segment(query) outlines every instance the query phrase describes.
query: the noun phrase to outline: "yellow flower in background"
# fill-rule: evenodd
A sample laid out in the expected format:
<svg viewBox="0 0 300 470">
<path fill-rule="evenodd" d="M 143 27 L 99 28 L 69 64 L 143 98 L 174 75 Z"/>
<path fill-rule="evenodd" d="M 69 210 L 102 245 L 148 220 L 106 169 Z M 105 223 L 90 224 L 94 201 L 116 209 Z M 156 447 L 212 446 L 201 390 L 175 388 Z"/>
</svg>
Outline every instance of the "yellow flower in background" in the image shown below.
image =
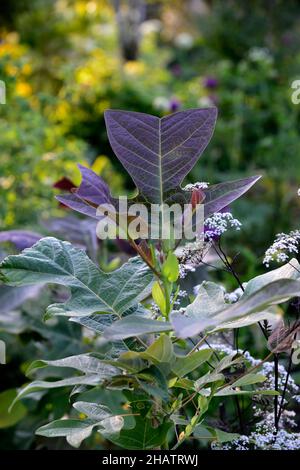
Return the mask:
<svg viewBox="0 0 300 470">
<path fill-rule="evenodd" d="M 143 62 L 137 61 L 127 61 L 124 65 L 124 69 L 127 74 L 132 75 L 140 75 L 144 73 L 145 73 L 146 69 L 145 65 Z"/>
<path fill-rule="evenodd" d="M 69 113 L 70 113 L 70 108 L 69 104 L 65 101 L 61 101 L 58 105 L 55 110 L 55 117 L 59 120 L 63 120 L 67 118 Z"/>
<path fill-rule="evenodd" d="M 110 108 L 110 102 L 107 100 L 101 100 L 96 106 L 95 108 L 98 113 L 100 114 L 104 113 L 105 110 Z"/>
<path fill-rule="evenodd" d="M 14 182 L 15 180 L 14 176 L 11 175 L 7 177 L 1 177 L 0 180 L 0 187 L 6 190 L 10 188 Z"/>
<path fill-rule="evenodd" d="M 18 82 L 16 85 L 16 95 L 20 96 L 25 98 L 30 96 L 32 93 L 32 88 L 28 83 L 24 82 Z"/>
<path fill-rule="evenodd" d="M 30 75 L 32 72 L 32 67 L 29 63 L 25 63 L 22 67 L 21 72 L 25 75 Z"/>
<path fill-rule="evenodd" d="M 110 161 L 108 157 L 104 155 L 99 155 L 101 156 L 98 156 L 91 167 L 92 170 L 97 174 L 101 174 L 105 168 L 106 167 L 110 164 Z"/>
<path fill-rule="evenodd" d="M 18 72 L 18 68 L 14 65 L 10 63 L 6 65 L 4 71 L 5 69 L 5 73 L 9 76 L 16 76 Z"/>
<path fill-rule="evenodd" d="M 90 69 L 83 67 L 85 68 L 78 69 L 76 73 L 76 81 L 80 84 L 87 86 L 92 86 L 95 82 L 95 78 L 96 80 L 95 74 Z"/>
</svg>

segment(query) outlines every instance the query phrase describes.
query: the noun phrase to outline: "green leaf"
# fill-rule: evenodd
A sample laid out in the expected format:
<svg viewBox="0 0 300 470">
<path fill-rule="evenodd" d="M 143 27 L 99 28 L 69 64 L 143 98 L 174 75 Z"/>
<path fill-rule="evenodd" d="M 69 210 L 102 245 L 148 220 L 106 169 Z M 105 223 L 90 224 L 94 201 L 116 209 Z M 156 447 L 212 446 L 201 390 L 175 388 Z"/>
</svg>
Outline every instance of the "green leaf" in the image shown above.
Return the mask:
<svg viewBox="0 0 300 470">
<path fill-rule="evenodd" d="M 151 287 L 153 276 L 147 266 L 138 258 L 134 258 L 117 270 L 111 273 L 104 273 L 89 259 L 83 250 L 73 247 L 70 243 L 61 241 L 51 237 L 47 237 L 41 240 L 32 247 L 25 250 L 20 254 L 7 257 L 0 265 L 0 278 L 7 284 L 14 286 L 43 283 L 50 283 L 59 284 L 70 287 L 72 297 L 66 302 L 49 306 L 46 313 L 46 317 L 57 315 L 79 316 L 88 315 L 96 312 L 114 314 L 120 317 L 128 309 L 149 295 Z"/>
<path fill-rule="evenodd" d="M 239 379 L 232 384 L 232 387 L 239 387 L 243 386 L 250 385 L 263 382 L 267 379 L 266 378 L 264 375 L 260 374 L 252 374 L 250 373 Z"/>
<path fill-rule="evenodd" d="M 7 428 L 13 426 L 21 420 L 22 420 L 27 413 L 26 407 L 20 402 L 11 407 L 11 406 L 17 395 L 17 391 L 14 389 L 10 389 L 0 393 L 0 429 Z"/>
<path fill-rule="evenodd" d="M 37 370 L 44 367 L 49 366 L 55 367 L 72 368 L 77 370 L 86 374 L 97 374 L 100 379 L 104 379 L 113 376 L 119 372 L 117 368 L 112 366 L 105 363 L 94 354 L 84 354 L 73 356 L 67 357 L 62 359 L 50 361 L 42 360 L 35 361 L 31 364 L 27 370 L 27 375 L 31 374 Z"/>
<path fill-rule="evenodd" d="M 255 313 L 251 313 L 236 320 L 226 322 L 222 323 L 213 330 L 212 329 L 212 333 L 215 332 L 227 329 L 231 329 L 240 328 L 252 325 L 257 323 L 263 320 L 268 320 L 271 324 L 276 322 L 278 319 L 278 313 L 273 305 L 260 312 Z"/>
<path fill-rule="evenodd" d="M 155 333 L 164 332 L 172 330 L 172 326 L 169 322 L 165 322 L 154 320 L 148 318 L 142 317 L 135 315 L 131 315 L 125 317 L 120 320 L 115 322 L 109 327 L 105 329 L 103 333 L 104 337 L 112 341 L 120 340 L 128 338 L 135 336 L 139 336 L 150 333 Z"/>
<path fill-rule="evenodd" d="M 176 282 L 178 278 L 179 274 L 179 263 L 177 258 L 175 254 L 171 252 L 170 251 L 167 257 L 167 258 L 162 267 L 162 273 L 165 278 L 170 282 Z"/>
<path fill-rule="evenodd" d="M 205 308 L 197 310 L 194 308 L 188 310 L 190 306 L 186 309 L 186 314 L 182 316 L 179 312 L 171 314 L 171 320 L 177 335 L 182 338 L 192 337 L 203 331 L 213 331 L 216 327 L 221 328 L 224 323 L 246 317 L 253 313 L 261 312 L 265 312 L 270 305 L 275 302 L 280 303 L 285 301 L 289 298 L 300 296 L 300 282 L 292 279 L 280 279 L 264 286 L 252 294 L 248 297 L 242 297 L 239 301 L 209 315 L 206 312 Z"/>
<path fill-rule="evenodd" d="M 176 357 L 176 361 L 172 367 L 172 372 L 179 377 L 183 377 L 191 372 L 197 368 L 210 358 L 213 353 L 212 349 L 203 349 L 186 356 L 182 357 Z"/>
<path fill-rule="evenodd" d="M 248 296 L 270 283 L 282 279 L 292 279 L 296 280 L 300 278 L 300 265 L 297 260 L 298 259 L 293 258 L 286 264 L 280 267 L 258 276 L 250 280 L 247 284 L 243 296 Z"/>
<path fill-rule="evenodd" d="M 228 442 L 239 438 L 240 436 L 240 434 L 234 433 L 229 433 L 219 429 L 215 428 L 213 430 L 215 434 L 216 438 L 217 441 L 221 443 Z"/>
<path fill-rule="evenodd" d="M 118 436 L 108 436 L 108 439 L 115 444 L 128 450 L 147 450 L 156 448 L 161 446 L 161 444 L 165 441 L 166 437 L 172 423 L 164 423 L 156 427 L 153 427 L 150 419 L 145 418 L 141 417 L 135 417 L 136 426 L 132 429 L 127 429 L 123 428 Z"/>
<path fill-rule="evenodd" d="M 34 392 L 46 389 L 50 389 L 62 387 L 68 387 L 76 385 L 99 385 L 101 382 L 98 375 L 83 375 L 79 376 L 69 377 L 65 379 L 53 381 L 47 381 L 37 380 L 32 382 L 20 390 L 20 391 L 13 403 L 12 406 L 20 399 Z"/>
<path fill-rule="evenodd" d="M 231 387 L 227 387 L 219 391 L 214 394 L 214 397 L 224 396 L 245 395 L 251 396 L 252 395 L 265 395 L 272 396 L 279 395 L 279 393 L 274 390 L 250 390 L 252 391 L 246 390 L 240 390 L 234 389 Z"/>
<path fill-rule="evenodd" d="M 111 416 L 111 412 L 107 406 L 96 403 L 87 402 L 83 401 L 78 401 L 73 404 L 73 407 L 79 412 L 84 414 L 89 418 L 94 420 L 98 422 L 102 420 Z"/>
<path fill-rule="evenodd" d="M 36 434 L 42 436 L 50 438 L 55 437 L 66 437 L 69 444 L 75 447 L 79 447 L 82 441 L 88 437 L 89 437 L 93 429 L 97 424 L 92 420 L 65 419 L 61 419 L 63 420 L 58 420 L 43 426 L 37 429 Z"/>
<path fill-rule="evenodd" d="M 145 352 L 140 353 L 141 357 L 148 359 L 155 363 L 168 363 L 172 361 L 174 353 L 173 349 L 173 345 L 171 340 L 168 335 L 163 334 L 154 342 L 149 346 Z"/>
<path fill-rule="evenodd" d="M 166 314 L 166 302 L 165 297 L 159 282 L 157 281 L 154 282 L 152 289 L 152 296 L 155 302 L 163 314 Z"/>
<path fill-rule="evenodd" d="M 124 420 L 122 416 L 113 416 L 107 407 L 102 406 L 95 403 L 78 402 L 73 405 L 78 411 L 85 413 L 87 410 L 92 415 L 92 419 L 79 420 L 77 419 L 64 419 L 55 421 L 39 428 L 36 432 L 36 434 L 47 437 L 66 437 L 68 443 L 74 447 L 79 447 L 83 440 L 89 437 L 95 427 L 100 427 L 99 432 L 108 435 L 118 433 L 122 428 L 124 424 Z"/>
</svg>

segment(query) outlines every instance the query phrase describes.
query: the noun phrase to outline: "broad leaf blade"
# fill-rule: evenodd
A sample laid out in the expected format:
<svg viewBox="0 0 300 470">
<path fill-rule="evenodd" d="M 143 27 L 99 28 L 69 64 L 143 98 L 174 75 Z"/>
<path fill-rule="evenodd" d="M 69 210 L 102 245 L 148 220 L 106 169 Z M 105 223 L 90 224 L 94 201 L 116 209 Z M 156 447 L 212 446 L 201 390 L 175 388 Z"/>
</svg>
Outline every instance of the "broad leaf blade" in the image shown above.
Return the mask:
<svg viewBox="0 0 300 470">
<path fill-rule="evenodd" d="M 179 377 L 183 377 L 202 365 L 205 361 L 209 360 L 213 352 L 211 349 L 204 349 L 199 351 L 198 351 L 186 356 L 182 357 L 177 357 L 175 363 L 172 367 L 172 372 Z"/>
<path fill-rule="evenodd" d="M 165 199 L 165 195 L 171 190 L 177 188 L 195 164 L 209 142 L 213 132 L 217 115 L 217 108 L 193 109 L 176 113 L 160 118 L 142 113 L 113 110 L 105 111 L 105 118 L 109 141 L 115 153 L 130 175 L 141 193 L 149 202 L 161 204 Z"/>
<path fill-rule="evenodd" d="M 242 318 L 251 314 L 263 311 L 268 312 L 266 308 L 274 302 L 280 303 L 285 301 L 289 298 L 300 296 L 300 282 L 292 279 L 281 279 L 264 286 L 260 289 L 248 297 L 243 298 L 239 301 L 210 315 L 205 315 L 205 311 L 192 312 L 192 315 L 182 315 L 178 312 L 172 314 L 172 323 L 178 336 L 182 338 L 192 337 L 205 330 L 211 331 L 217 327 L 221 328 L 222 324 Z"/>
<path fill-rule="evenodd" d="M 259 180 L 261 176 L 254 176 L 238 180 L 217 184 L 210 187 L 204 191 L 205 195 L 204 206 L 204 213 L 206 218 L 215 213 L 221 211 L 225 207 L 229 205 L 234 201 L 240 197 L 246 192 Z"/>
<path fill-rule="evenodd" d="M 152 333 L 166 332 L 171 330 L 173 328 L 169 322 L 163 322 L 133 315 L 132 316 L 128 316 L 114 323 L 109 327 L 104 330 L 104 337 L 112 341 L 120 340 L 136 336 Z"/>
<path fill-rule="evenodd" d="M 49 282 L 71 287 L 71 298 L 63 304 L 54 304 L 47 309 L 47 316 L 58 315 L 78 316 L 89 315 L 96 312 L 114 314 L 118 316 L 147 296 L 151 291 L 152 273 L 139 258 L 134 258 L 120 268 L 109 274 L 102 272 L 87 256 L 82 250 L 74 247 L 69 243 L 60 241 L 50 236 L 41 240 L 31 248 L 25 250 L 19 255 L 7 257 L 0 265 L 0 278 L 9 285 L 18 286 Z"/>
</svg>

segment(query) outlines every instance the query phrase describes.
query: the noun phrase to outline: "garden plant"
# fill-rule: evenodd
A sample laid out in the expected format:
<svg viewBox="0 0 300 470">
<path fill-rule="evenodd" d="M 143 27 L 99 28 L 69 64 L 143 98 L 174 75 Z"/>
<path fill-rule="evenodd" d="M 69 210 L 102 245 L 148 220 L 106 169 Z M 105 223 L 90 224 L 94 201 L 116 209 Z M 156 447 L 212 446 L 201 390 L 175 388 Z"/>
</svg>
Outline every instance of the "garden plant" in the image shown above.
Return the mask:
<svg viewBox="0 0 300 470">
<path fill-rule="evenodd" d="M 227 231 L 241 231 L 243 225 L 233 215 L 235 201 L 246 193 L 261 177 L 257 176 L 214 184 L 202 181 L 183 186 L 184 179 L 195 165 L 212 137 L 217 118 L 217 108 L 210 107 L 176 112 L 160 118 L 139 112 L 109 110 L 105 112 L 107 135 L 113 151 L 134 182 L 137 191 L 129 201 L 129 207 L 141 202 L 146 207 L 176 204 L 183 208 L 189 203 L 193 216 L 201 206 L 205 223 L 194 239 L 132 236 L 130 225 L 150 222 L 129 216 L 117 218 L 119 243 L 123 242 L 132 256 L 117 269 L 100 267 L 94 250 L 75 244 L 52 237 L 37 237 L 38 241 L 18 254 L 8 256 L 1 262 L 0 275 L 3 283 L 18 289 L 49 284 L 68 288 L 70 296 L 46 307 L 44 328 L 51 330 L 53 321 L 82 327 L 94 338 L 77 352 L 61 354 L 46 361 L 41 355 L 25 371 L 31 381 L 20 389 L 10 408 L 12 414 L 23 400 L 33 397 L 38 399 L 51 390 L 61 389 L 69 406 L 48 414 L 49 422 L 38 427 L 36 434 L 47 438 L 64 437 L 72 447 L 81 447 L 86 439 L 90 448 L 96 448 L 100 442 L 124 449 L 176 449 L 181 446 L 209 447 L 215 449 L 298 449 L 300 443 L 294 409 L 299 401 L 299 390 L 291 375 L 292 365 L 298 362 L 297 334 L 300 329 L 298 317 L 300 290 L 300 266 L 297 260 L 299 231 L 279 235 L 265 255 L 266 272 L 242 282 L 235 266 L 235 259 L 228 256 L 223 242 Z M 118 211 L 117 196 L 103 179 L 86 166 L 80 166 L 82 178 L 80 185 L 57 197 L 60 203 L 79 213 L 92 223 L 92 231 L 104 219 L 98 209 L 108 204 Z M 220 283 L 207 279 L 196 285 L 192 285 L 193 273 L 203 267 L 205 273 L 215 270 L 231 278 L 234 290 L 228 293 Z M 248 347 L 239 333 L 257 330 L 264 344 L 263 348 Z M 268 266 L 274 262 L 281 262 L 281 267 Z M 76 222 L 70 230 L 69 239 L 76 227 Z M 84 223 L 80 230 L 89 230 Z"/>
</svg>

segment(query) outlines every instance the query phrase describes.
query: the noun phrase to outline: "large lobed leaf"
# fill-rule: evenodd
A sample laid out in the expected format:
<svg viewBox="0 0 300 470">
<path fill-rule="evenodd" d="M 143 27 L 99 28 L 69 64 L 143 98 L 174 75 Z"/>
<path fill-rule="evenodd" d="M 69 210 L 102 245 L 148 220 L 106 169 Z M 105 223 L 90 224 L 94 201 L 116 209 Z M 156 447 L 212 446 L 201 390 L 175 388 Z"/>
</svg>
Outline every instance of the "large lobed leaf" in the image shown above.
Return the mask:
<svg viewBox="0 0 300 470">
<path fill-rule="evenodd" d="M 32 247 L 25 250 L 21 254 L 7 257 L 0 265 L 0 278 L 7 284 L 14 286 L 20 286 L 41 283 L 50 283 L 59 284 L 70 287 L 71 297 L 64 303 L 49 305 L 46 316 L 59 315 L 78 316 L 89 315 L 96 312 L 110 314 L 114 314 L 119 317 L 128 309 L 146 297 L 151 291 L 152 274 L 146 265 L 138 258 L 134 258 L 117 270 L 108 274 L 101 271 L 87 256 L 82 250 L 74 247 L 69 243 L 50 237 L 41 240 Z"/>
<path fill-rule="evenodd" d="M 264 313 L 259 319 L 267 318 L 269 314 L 268 309 L 271 304 L 275 302 L 279 303 L 283 302 L 292 297 L 300 296 L 300 282 L 292 279 L 280 279 L 265 285 L 248 296 L 243 296 L 239 301 L 234 304 L 222 306 L 222 302 L 215 292 L 218 286 L 213 285 L 210 290 L 210 283 L 205 283 L 194 302 L 187 308 L 185 314 L 174 312 L 171 316 L 172 323 L 177 335 L 182 338 L 192 337 L 203 331 L 211 332 L 217 329 L 221 329 L 230 322 L 247 317 L 247 324 L 250 324 L 249 319 L 249 315 L 254 315 L 254 322 L 258 321 L 257 316 L 258 311 Z M 205 296 L 203 293 L 203 288 L 207 291 Z M 206 298 L 210 298 L 209 302 Z"/>
</svg>

